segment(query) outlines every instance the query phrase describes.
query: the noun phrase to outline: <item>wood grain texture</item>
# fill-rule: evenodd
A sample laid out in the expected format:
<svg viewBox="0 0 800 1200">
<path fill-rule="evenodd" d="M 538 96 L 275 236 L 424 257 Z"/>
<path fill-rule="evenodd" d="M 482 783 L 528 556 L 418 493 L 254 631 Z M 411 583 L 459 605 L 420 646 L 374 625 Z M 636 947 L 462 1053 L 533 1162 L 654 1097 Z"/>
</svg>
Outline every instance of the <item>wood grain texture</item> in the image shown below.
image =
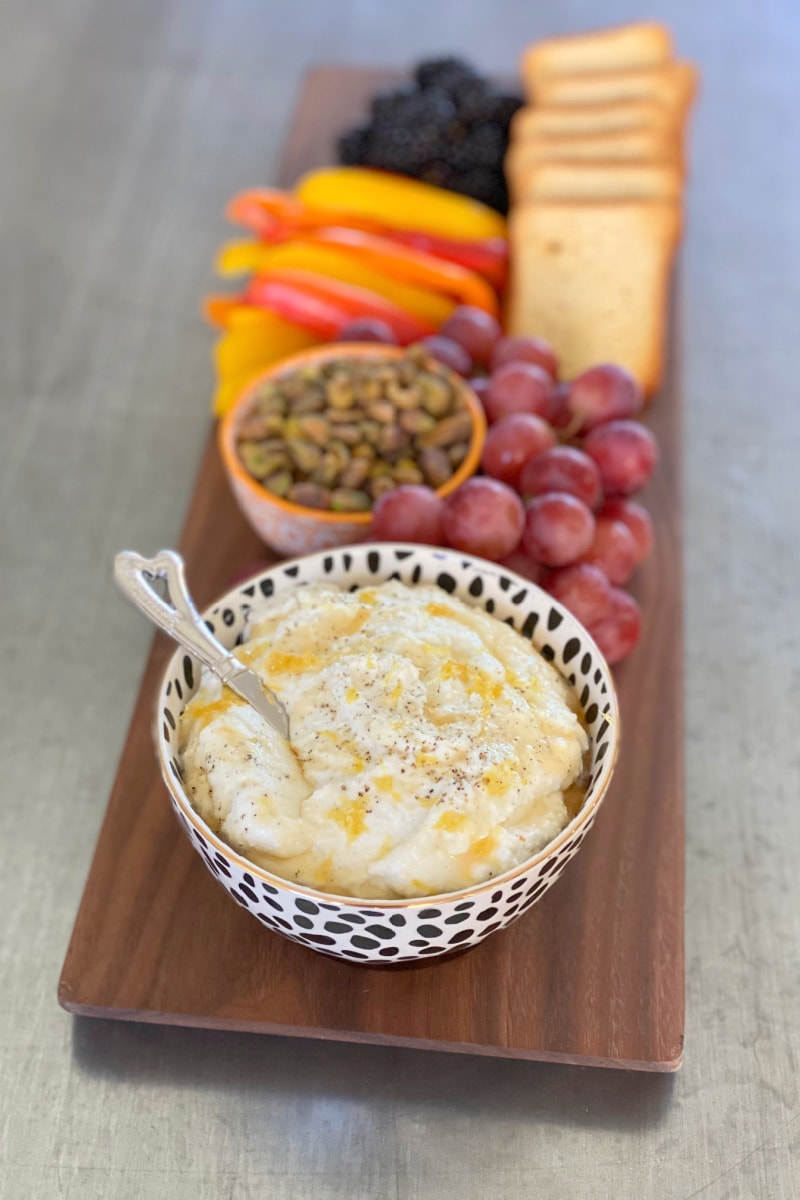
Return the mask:
<svg viewBox="0 0 800 1200">
<path fill-rule="evenodd" d="M 647 417 L 663 451 L 660 466 L 645 498 L 656 525 L 656 553 L 638 575 L 634 590 L 645 611 L 642 646 L 617 672 L 623 719 L 623 749 L 614 782 L 590 838 L 563 878 L 523 919 L 474 949 L 439 963 L 402 968 L 365 968 L 331 960 L 268 933 L 227 898 L 178 829 L 157 771 L 150 735 L 151 704 L 170 646 L 160 635 L 154 641 L 61 977 L 59 1000 L 71 1012 L 144 1021 L 412 1046 L 510 1057 L 666 1071 L 680 1065 L 684 1030 L 682 629 L 680 395 L 672 377 Z M 210 434 L 181 542 L 191 586 L 202 605 L 224 590 L 235 571 L 264 556 L 263 548 L 240 517 L 228 490 Z M 366 97 L 387 74 L 330 66 L 309 75 L 289 137 L 279 182 L 289 185 L 306 168 L 331 159 L 332 135 L 360 113 Z"/>
</svg>

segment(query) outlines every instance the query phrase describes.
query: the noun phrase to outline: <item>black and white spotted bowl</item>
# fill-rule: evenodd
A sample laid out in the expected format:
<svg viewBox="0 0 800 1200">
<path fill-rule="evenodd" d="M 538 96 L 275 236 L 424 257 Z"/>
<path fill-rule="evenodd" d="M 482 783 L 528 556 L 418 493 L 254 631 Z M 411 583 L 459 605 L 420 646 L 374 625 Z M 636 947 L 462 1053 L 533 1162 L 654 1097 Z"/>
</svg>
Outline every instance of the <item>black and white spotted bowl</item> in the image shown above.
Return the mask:
<svg viewBox="0 0 800 1200">
<path fill-rule="evenodd" d="M 592 825 L 611 778 L 618 750 L 619 718 L 615 689 L 608 665 L 583 627 L 560 605 L 535 585 L 491 563 L 454 552 L 421 546 L 383 543 L 331 549 L 276 566 L 234 588 L 203 614 L 220 641 L 232 648 L 242 636 L 248 613 L 267 597 L 319 580 L 331 580 L 350 588 L 397 578 L 408 585 L 433 584 L 515 627 L 570 681 L 580 701 L 591 740 L 591 780 L 582 809 L 548 846 L 515 868 L 484 883 L 453 892 L 412 900 L 365 900 L 327 894 L 291 883 L 266 871 L 235 852 L 209 828 L 194 809 L 183 787 L 178 751 L 178 730 L 181 713 L 199 684 L 200 664 L 181 649 L 171 657 L 158 695 L 154 733 L 160 765 L 179 823 L 210 871 L 235 900 L 267 928 L 319 952 L 358 963 L 400 963 L 443 955 L 476 944 L 523 915 L 552 885 L 579 848 Z"/>
</svg>

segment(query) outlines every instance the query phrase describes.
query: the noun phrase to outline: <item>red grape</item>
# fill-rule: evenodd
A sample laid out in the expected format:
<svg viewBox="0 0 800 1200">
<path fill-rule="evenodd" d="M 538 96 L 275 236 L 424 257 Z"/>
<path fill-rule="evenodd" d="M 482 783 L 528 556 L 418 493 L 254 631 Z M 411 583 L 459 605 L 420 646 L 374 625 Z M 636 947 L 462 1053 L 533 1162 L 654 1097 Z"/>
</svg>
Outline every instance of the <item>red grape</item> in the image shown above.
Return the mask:
<svg viewBox="0 0 800 1200">
<path fill-rule="evenodd" d="M 490 379 L 486 376 L 476 376 L 467 380 L 470 386 L 481 401 L 484 407 L 490 384 Z"/>
<path fill-rule="evenodd" d="M 658 457 L 658 447 L 653 434 L 639 422 L 627 420 L 615 420 L 597 427 L 588 434 L 583 443 L 583 448 L 595 461 L 599 468 L 604 489 L 608 494 L 620 493 L 626 495 L 633 493 L 643 486 L 649 479 Z"/>
<path fill-rule="evenodd" d="M 516 549 L 500 561 L 500 566 L 523 577 L 540 586 L 546 574 L 546 569 L 521 549 Z"/>
<path fill-rule="evenodd" d="M 487 434 L 481 462 L 482 469 L 487 474 L 515 488 L 519 488 L 520 473 L 527 460 L 539 455 L 555 446 L 556 438 L 550 426 L 540 417 L 527 413 L 514 413 L 499 420 L 491 426 Z"/>
<path fill-rule="evenodd" d="M 572 418 L 579 422 L 578 431 L 585 433 L 601 424 L 615 419 L 633 416 L 643 407 L 644 400 L 641 388 L 634 376 L 623 367 L 613 364 L 601 364 L 591 368 L 575 378 L 569 387 L 567 403 Z"/>
<path fill-rule="evenodd" d="M 529 362 L 539 366 L 554 380 L 557 378 L 558 368 L 557 360 L 553 350 L 547 342 L 540 338 L 529 336 L 507 336 L 500 338 L 494 348 L 491 361 L 492 374 L 507 363 Z"/>
<path fill-rule="evenodd" d="M 526 510 L 525 525 L 521 541 L 522 549 L 544 565 L 552 567 L 566 566 L 577 561 L 590 549 L 594 537 L 595 521 L 592 512 L 582 501 L 567 493 L 552 492 L 535 498 L 528 503 Z"/>
<path fill-rule="evenodd" d="M 609 580 L 599 567 L 586 563 L 580 563 L 554 571 L 544 586 L 549 593 L 560 602 L 585 626 L 589 626 L 602 620 L 610 610 L 611 596 L 611 586 Z"/>
<path fill-rule="evenodd" d="M 637 553 L 636 564 L 641 563 L 651 552 L 654 539 L 653 523 L 648 512 L 643 506 L 632 500 L 619 498 L 613 498 L 606 501 L 600 511 L 600 516 L 610 518 L 626 525 L 635 540 Z"/>
<path fill-rule="evenodd" d="M 464 347 L 450 338 L 437 335 L 430 335 L 421 339 L 418 344 L 424 347 L 433 358 L 463 377 L 468 377 L 472 370 L 472 359 Z"/>
<path fill-rule="evenodd" d="M 609 664 L 614 664 L 627 656 L 638 642 L 641 631 L 641 611 L 635 600 L 626 592 L 620 588 L 612 587 L 609 613 L 600 621 L 590 626 L 589 631 Z"/>
<path fill-rule="evenodd" d="M 525 521 L 525 512 L 520 498 L 506 485 L 494 479 L 478 476 L 468 480 L 446 499 L 443 519 L 444 537 L 447 544 L 453 548 L 495 561 L 503 559 L 518 545 Z"/>
<path fill-rule="evenodd" d="M 519 490 L 525 497 L 552 492 L 567 492 L 576 496 L 592 509 L 596 508 L 602 500 L 602 488 L 599 469 L 594 461 L 582 451 L 568 446 L 556 446 L 526 461 L 519 476 Z"/>
<path fill-rule="evenodd" d="M 470 355 L 474 363 L 484 367 L 488 367 L 494 347 L 502 333 L 501 326 L 493 316 L 479 308 L 471 306 L 459 306 L 453 311 L 440 328 L 440 335 L 453 340 L 463 347 Z"/>
<path fill-rule="evenodd" d="M 433 489 L 423 485 L 403 484 L 381 496 L 374 505 L 371 535 L 380 540 L 421 543 L 431 545 L 441 545 L 443 541 L 443 515 L 445 501 Z"/>
<path fill-rule="evenodd" d="M 357 317 L 346 323 L 340 330 L 337 336 L 337 341 L 356 342 L 374 342 L 397 345 L 397 338 L 389 325 L 385 322 L 377 318 Z"/>
<path fill-rule="evenodd" d="M 597 516 L 596 521 L 596 530 L 593 543 L 584 560 L 599 567 L 614 585 L 622 585 L 628 582 L 635 570 L 637 559 L 636 543 L 629 529 L 621 522 L 605 516 Z"/>
<path fill-rule="evenodd" d="M 500 367 L 492 376 L 484 403 L 489 421 L 493 422 L 513 413 L 530 413 L 547 419 L 551 411 L 554 388 L 553 381 L 541 367 L 525 362 L 516 362 Z"/>
<path fill-rule="evenodd" d="M 555 388 L 552 399 L 551 405 L 550 422 L 555 429 L 563 430 L 569 427 L 572 422 L 572 417 L 567 402 L 569 391 L 569 384 L 563 383 L 558 383 Z"/>
</svg>

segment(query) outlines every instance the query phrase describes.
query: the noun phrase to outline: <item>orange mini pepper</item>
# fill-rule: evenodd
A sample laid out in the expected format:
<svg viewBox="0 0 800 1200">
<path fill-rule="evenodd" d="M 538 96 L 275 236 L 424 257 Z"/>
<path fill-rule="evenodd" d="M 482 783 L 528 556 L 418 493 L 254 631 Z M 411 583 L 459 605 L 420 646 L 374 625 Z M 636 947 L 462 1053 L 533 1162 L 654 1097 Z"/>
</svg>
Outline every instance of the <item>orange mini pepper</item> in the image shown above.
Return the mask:
<svg viewBox="0 0 800 1200">
<path fill-rule="evenodd" d="M 226 206 L 225 213 L 227 219 L 236 224 L 241 224 L 258 232 L 256 226 L 261 226 L 266 232 L 277 222 L 300 222 L 308 207 L 290 193 L 276 189 L 264 188 L 252 188 L 233 196 Z"/>
<path fill-rule="evenodd" d="M 451 296 L 459 303 L 478 307 L 495 316 L 499 313 L 498 295 L 483 277 L 451 262 L 447 262 L 423 251 L 362 231 L 337 227 L 327 227 L 307 235 L 308 240 L 321 244 L 346 249 L 366 264 L 398 279 L 435 290 Z"/>
<path fill-rule="evenodd" d="M 404 282 L 372 267 L 348 250 L 320 244 L 304 237 L 277 244 L 250 241 L 229 243 L 221 249 L 216 264 L 219 273 L 226 276 L 249 272 L 264 273 L 283 268 L 298 268 L 368 289 L 382 296 L 424 323 L 437 328 L 446 320 L 456 305 L 453 299 L 433 290 Z"/>
<path fill-rule="evenodd" d="M 509 258 L 507 241 L 503 238 L 497 238 L 468 241 L 436 237 L 411 230 L 395 230 L 387 235 L 391 240 L 424 252 L 477 273 L 487 279 L 499 293 L 507 283 Z"/>
</svg>

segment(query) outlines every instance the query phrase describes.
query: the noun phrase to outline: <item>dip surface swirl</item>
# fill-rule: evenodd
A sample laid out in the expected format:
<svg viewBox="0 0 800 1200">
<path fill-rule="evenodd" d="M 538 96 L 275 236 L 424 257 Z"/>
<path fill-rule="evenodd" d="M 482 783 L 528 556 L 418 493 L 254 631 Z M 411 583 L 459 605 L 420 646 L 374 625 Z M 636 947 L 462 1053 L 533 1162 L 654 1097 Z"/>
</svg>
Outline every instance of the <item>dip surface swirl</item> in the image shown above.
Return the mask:
<svg viewBox="0 0 800 1200">
<path fill-rule="evenodd" d="M 583 762 L 588 743 L 570 688 L 531 643 L 498 619 L 431 586 L 410 587 L 392 582 L 348 592 L 328 583 L 292 589 L 251 614 L 246 641 L 235 651 L 279 697 L 291 716 L 291 745 L 285 741 L 252 709 L 204 670 L 199 688 L 181 718 L 181 750 L 185 787 L 203 820 L 239 853 L 278 876 L 325 892 L 367 898 L 412 898 L 456 890 L 488 879 L 524 861 L 558 835 L 581 803 Z"/>
</svg>

